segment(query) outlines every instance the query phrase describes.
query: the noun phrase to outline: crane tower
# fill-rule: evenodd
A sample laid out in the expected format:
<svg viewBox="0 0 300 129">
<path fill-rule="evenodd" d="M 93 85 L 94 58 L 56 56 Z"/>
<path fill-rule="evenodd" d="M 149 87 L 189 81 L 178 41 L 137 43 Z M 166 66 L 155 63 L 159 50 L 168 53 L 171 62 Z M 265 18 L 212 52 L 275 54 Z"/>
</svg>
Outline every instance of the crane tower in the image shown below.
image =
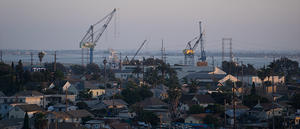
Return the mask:
<svg viewBox="0 0 300 129">
<path fill-rule="evenodd" d="M 193 65 L 191 66 L 195 65 L 194 60 L 195 51 L 200 41 L 201 49 L 201 57 L 198 59 L 202 61 L 201 62 L 197 62 L 198 67 L 199 66 L 203 65 L 203 63 L 201 63 L 206 61 L 206 55 L 204 50 L 203 41 L 203 34 L 201 26 L 201 22 L 199 22 L 200 35 L 192 39 L 192 40 L 188 42 L 186 47 L 183 51 L 184 55 L 184 64 L 187 65 Z M 194 45 L 190 44 L 195 41 L 196 40 L 195 44 Z"/>
<path fill-rule="evenodd" d="M 114 10 L 100 20 L 94 24 L 92 24 L 89 28 L 87 32 L 84 36 L 80 42 L 80 48 L 86 48 L 90 49 L 90 63 L 93 63 L 93 52 L 97 42 L 98 42 L 100 38 L 108 26 L 116 11 L 116 9 L 114 9 Z M 94 29 L 101 23 L 104 22 L 104 24 L 97 29 Z"/>
</svg>

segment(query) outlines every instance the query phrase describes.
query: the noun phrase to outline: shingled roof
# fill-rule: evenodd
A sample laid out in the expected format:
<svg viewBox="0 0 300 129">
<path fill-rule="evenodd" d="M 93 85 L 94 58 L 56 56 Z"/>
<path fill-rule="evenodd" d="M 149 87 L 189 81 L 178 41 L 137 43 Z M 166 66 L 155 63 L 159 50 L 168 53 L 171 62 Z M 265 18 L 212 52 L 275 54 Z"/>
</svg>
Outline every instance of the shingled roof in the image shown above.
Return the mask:
<svg viewBox="0 0 300 129">
<path fill-rule="evenodd" d="M 206 104 L 211 103 L 215 103 L 215 100 L 209 95 L 196 95 L 195 97 L 200 104 Z"/>
<path fill-rule="evenodd" d="M 37 91 L 21 91 L 17 93 L 13 96 L 42 96 L 43 94 Z"/>
<path fill-rule="evenodd" d="M 25 112 L 39 111 L 43 111 L 43 109 L 37 105 L 35 104 L 26 104 L 24 105 L 16 105 L 16 107 L 17 107 L 24 111 Z"/>
<path fill-rule="evenodd" d="M 86 110 L 73 110 L 65 112 L 71 116 L 71 117 L 78 118 L 89 117 L 93 117 L 93 114 L 92 114 Z"/>
</svg>

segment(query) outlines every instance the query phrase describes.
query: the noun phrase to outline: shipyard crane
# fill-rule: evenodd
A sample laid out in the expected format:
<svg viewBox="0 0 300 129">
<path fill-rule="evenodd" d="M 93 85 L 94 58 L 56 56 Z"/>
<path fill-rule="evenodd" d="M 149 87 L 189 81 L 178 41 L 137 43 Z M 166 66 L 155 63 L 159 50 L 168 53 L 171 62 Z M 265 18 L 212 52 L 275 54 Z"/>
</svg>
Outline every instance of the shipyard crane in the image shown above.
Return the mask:
<svg viewBox="0 0 300 129">
<path fill-rule="evenodd" d="M 140 47 L 138 49 L 135 54 L 132 58 L 129 63 L 131 63 L 129 64 L 133 63 L 134 59 L 144 45 L 147 41 L 148 40 L 144 40 Z"/>
<path fill-rule="evenodd" d="M 199 59 L 203 62 L 205 62 L 206 58 L 206 55 L 204 50 L 203 41 L 203 33 L 201 29 L 201 22 L 199 22 L 200 31 L 200 35 L 198 36 L 197 36 L 188 42 L 185 49 L 183 50 L 184 56 L 184 64 L 187 65 L 194 65 L 194 57 L 195 51 L 200 41 L 201 47 L 201 57 Z M 196 40 L 195 44 L 194 45 L 190 44 L 195 41 Z M 198 62 L 197 63 L 198 65 Z"/>
<path fill-rule="evenodd" d="M 90 63 L 93 63 L 93 52 L 97 42 L 98 42 L 104 32 L 108 26 L 116 11 L 116 9 L 113 10 L 113 11 L 108 14 L 100 20 L 90 26 L 87 32 L 84 36 L 80 42 L 80 48 L 89 48 L 90 50 Z M 97 26 L 98 25 L 103 22 L 105 23 L 98 29 L 94 30 Z"/>
</svg>

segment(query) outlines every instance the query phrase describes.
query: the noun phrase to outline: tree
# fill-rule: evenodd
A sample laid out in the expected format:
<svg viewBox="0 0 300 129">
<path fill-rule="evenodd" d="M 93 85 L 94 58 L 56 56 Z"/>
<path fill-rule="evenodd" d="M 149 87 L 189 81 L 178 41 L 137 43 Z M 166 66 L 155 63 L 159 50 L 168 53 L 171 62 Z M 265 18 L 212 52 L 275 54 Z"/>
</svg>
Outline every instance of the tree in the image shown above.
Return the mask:
<svg viewBox="0 0 300 129">
<path fill-rule="evenodd" d="M 188 113 L 191 114 L 195 114 L 204 113 L 205 111 L 204 107 L 203 107 L 199 105 L 192 105 L 189 109 Z"/>
<path fill-rule="evenodd" d="M 191 93 L 195 93 L 197 90 L 197 84 L 196 80 L 191 80 L 189 86 L 189 92 Z"/>
<path fill-rule="evenodd" d="M 213 128 L 221 126 L 220 125 L 219 123 L 222 123 L 219 121 L 220 120 L 215 117 L 211 115 L 206 115 L 204 119 L 203 118 L 204 123 L 209 125 Z"/>
<path fill-rule="evenodd" d="M 299 63 L 297 61 L 293 61 L 288 58 L 284 57 L 281 58 L 276 60 L 270 63 L 268 66 L 270 68 L 274 71 L 274 74 L 278 75 L 282 75 L 286 77 L 286 81 L 289 82 L 291 81 L 292 76 L 296 75 L 300 72 L 299 69 Z"/>
<path fill-rule="evenodd" d="M 142 122 L 150 123 L 152 125 L 157 125 L 160 121 L 159 117 L 157 115 L 150 111 L 146 111 L 142 110 L 143 111 L 140 111 L 137 115 L 136 119 L 139 121 L 144 121 Z"/>
<path fill-rule="evenodd" d="M 84 102 L 82 101 L 77 103 L 76 102 L 76 106 L 80 109 L 88 109 L 88 105 Z"/>
<path fill-rule="evenodd" d="M 80 91 L 79 94 L 79 98 L 82 99 L 91 99 L 92 97 L 92 92 L 91 92 L 88 90 L 83 90 L 85 91 Z"/>
<path fill-rule="evenodd" d="M 46 129 L 47 127 L 48 121 L 45 114 L 41 113 L 35 113 L 33 117 L 34 119 L 34 127 L 37 129 Z"/>
<path fill-rule="evenodd" d="M 263 92 L 264 90 L 265 92 L 264 83 L 264 79 L 268 76 L 266 70 L 265 66 L 258 71 L 257 72 L 257 76 L 261 79 L 262 83 Z"/>
<path fill-rule="evenodd" d="M 57 62 L 56 65 L 56 71 L 67 72 L 67 68 L 61 63 Z M 55 63 L 45 63 L 44 65 L 47 70 L 51 72 L 55 72 L 54 69 L 54 67 Z"/>
<path fill-rule="evenodd" d="M 249 107 L 251 107 L 255 106 L 258 102 L 259 99 L 260 101 L 260 103 L 267 103 L 270 101 L 268 99 L 261 96 L 255 95 L 246 95 L 248 96 L 244 96 L 243 104 Z"/>
<path fill-rule="evenodd" d="M 253 81 L 251 91 L 251 95 L 256 95 L 256 91 L 255 84 Z"/>
<path fill-rule="evenodd" d="M 100 73 L 100 69 L 98 65 L 94 63 L 90 64 L 87 64 L 86 68 L 88 73 L 90 74 L 95 73 L 93 74 L 97 73 Z"/>
<path fill-rule="evenodd" d="M 26 111 L 24 118 L 23 126 L 22 129 L 29 129 L 29 117 L 27 112 Z"/>
<path fill-rule="evenodd" d="M 40 63 L 41 66 L 42 64 L 42 60 L 45 55 L 45 52 L 39 52 L 38 55 Z"/>
<path fill-rule="evenodd" d="M 71 65 L 70 67 L 71 69 L 73 74 L 75 74 L 79 75 L 84 74 L 86 68 L 84 66 L 80 65 Z"/>
<path fill-rule="evenodd" d="M 19 60 L 18 63 L 18 65 L 16 65 L 16 69 L 17 79 L 20 85 L 21 84 L 22 84 L 24 79 L 23 78 L 24 69 L 23 68 L 22 60 Z"/>
<path fill-rule="evenodd" d="M 158 70 L 155 68 L 150 68 L 149 70 L 148 68 L 145 74 L 145 81 L 150 84 L 154 86 L 154 87 L 158 84 L 160 79 L 158 75 Z"/>
<path fill-rule="evenodd" d="M 64 73 L 62 71 L 58 70 L 54 72 L 55 79 L 63 80 L 64 78 Z"/>
<path fill-rule="evenodd" d="M 291 98 L 290 102 L 292 106 L 296 109 L 300 109 L 300 93 L 297 94 L 296 94 Z"/>
<path fill-rule="evenodd" d="M 145 86 L 139 87 L 131 86 L 127 86 L 127 88 L 121 91 L 122 99 L 123 97 L 125 102 L 126 101 L 129 105 L 130 103 L 130 105 L 143 100 L 146 98 L 154 96 L 153 95 L 153 93 Z"/>
<path fill-rule="evenodd" d="M 142 71 L 142 69 L 139 64 L 134 68 L 135 69 L 131 72 L 135 74 L 136 74 L 138 79 L 139 79 L 139 75 Z"/>
</svg>

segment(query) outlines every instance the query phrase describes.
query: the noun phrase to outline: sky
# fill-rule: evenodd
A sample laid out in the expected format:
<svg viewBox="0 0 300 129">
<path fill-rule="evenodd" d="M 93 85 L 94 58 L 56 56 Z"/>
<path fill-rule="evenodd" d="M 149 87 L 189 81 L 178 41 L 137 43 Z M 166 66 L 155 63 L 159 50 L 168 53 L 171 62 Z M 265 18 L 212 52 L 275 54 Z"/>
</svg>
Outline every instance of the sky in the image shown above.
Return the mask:
<svg viewBox="0 0 300 129">
<path fill-rule="evenodd" d="M 0 49 L 24 49 L 47 50 L 74 50 L 79 49 L 79 43 L 89 26 L 93 24 L 116 8 L 118 9 L 116 14 L 110 23 L 108 28 L 97 44 L 95 50 L 105 50 L 109 48 L 117 49 L 136 50 L 146 38 L 148 41 L 143 49 L 148 50 L 160 50 L 162 39 L 167 50 L 183 50 L 188 41 L 199 34 L 199 27 L 198 22 L 202 20 L 202 25 L 205 35 L 205 49 L 208 51 L 221 51 L 221 38 L 233 38 L 233 50 L 262 51 L 286 51 L 291 50 L 296 51 L 300 51 L 300 0 L 0 0 Z M 224 47 L 228 49 L 228 45 Z"/>
</svg>

